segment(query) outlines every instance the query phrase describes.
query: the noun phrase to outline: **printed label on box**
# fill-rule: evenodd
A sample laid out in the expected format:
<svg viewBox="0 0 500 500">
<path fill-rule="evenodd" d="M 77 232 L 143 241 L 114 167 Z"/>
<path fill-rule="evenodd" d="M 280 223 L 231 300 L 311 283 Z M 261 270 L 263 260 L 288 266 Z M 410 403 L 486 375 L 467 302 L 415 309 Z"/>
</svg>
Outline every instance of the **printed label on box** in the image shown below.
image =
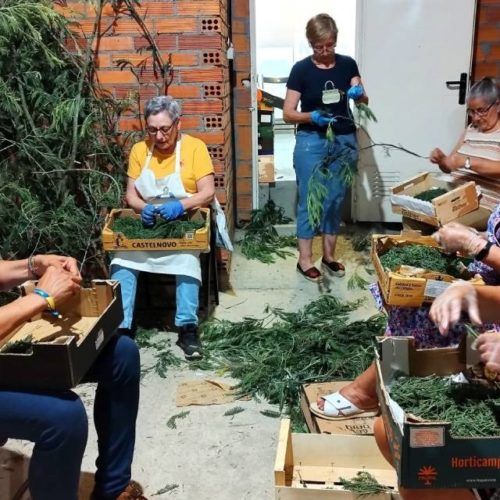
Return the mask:
<svg viewBox="0 0 500 500">
<path fill-rule="evenodd" d="M 419 428 L 411 427 L 410 430 L 410 447 L 414 448 L 431 447 L 444 447 L 444 427 L 431 427 Z"/>
<path fill-rule="evenodd" d="M 102 344 L 104 340 L 104 333 L 102 329 L 98 332 L 95 342 L 95 343 L 96 350 L 100 350 L 99 349 Z"/>
<path fill-rule="evenodd" d="M 426 283 L 425 291 L 424 293 L 426 297 L 431 297 L 435 298 L 446 290 L 450 286 L 449 282 L 435 280 L 429 279 Z"/>
</svg>

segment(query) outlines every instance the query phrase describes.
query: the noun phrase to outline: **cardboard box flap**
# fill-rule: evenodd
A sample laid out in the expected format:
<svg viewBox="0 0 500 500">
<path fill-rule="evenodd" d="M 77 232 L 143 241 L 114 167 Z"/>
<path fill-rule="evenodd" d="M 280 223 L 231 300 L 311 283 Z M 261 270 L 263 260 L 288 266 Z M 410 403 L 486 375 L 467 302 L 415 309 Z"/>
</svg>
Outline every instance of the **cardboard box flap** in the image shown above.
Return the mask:
<svg viewBox="0 0 500 500">
<path fill-rule="evenodd" d="M 453 183 L 437 177 L 435 173 L 425 172 L 414 177 L 392 188 L 391 201 L 394 213 L 401 213 L 407 217 L 434 225 L 444 224 L 479 208 L 480 188 L 472 181 L 457 186 Z M 414 196 L 434 188 L 441 188 L 448 191 L 430 201 L 420 200 Z"/>
<path fill-rule="evenodd" d="M 116 294 L 120 283 L 107 280 L 93 280 L 90 288 L 82 288 L 73 296 L 60 305 L 56 304 L 58 311 L 63 315 L 74 315 L 94 317 L 101 315 L 111 302 Z M 37 285 L 37 281 L 30 280 L 20 285 L 19 290 L 23 296 L 33 292 Z M 41 318 L 41 314 L 31 319 Z"/>
<path fill-rule="evenodd" d="M 474 340 L 471 336 L 465 336 L 458 347 L 420 349 L 416 348 L 414 337 L 383 337 L 377 339 L 377 356 L 380 360 L 383 380 L 389 381 L 400 376 L 416 376 L 423 377 L 431 375 L 444 376 L 460 373 L 468 367 L 479 362 L 479 353 L 471 348 Z"/>
<path fill-rule="evenodd" d="M 8 343 L 18 341 L 30 337 L 36 342 L 53 342 L 57 339 L 65 338 L 63 342 L 59 339 L 58 343 L 67 343 L 75 337 L 80 341 L 84 338 L 85 334 L 91 330 L 97 322 L 99 318 L 111 304 L 119 291 L 119 282 L 106 280 L 92 280 L 92 288 L 81 288 L 75 295 L 59 306 L 56 304 L 58 311 L 62 317 L 58 318 L 42 313 L 33 317 L 0 341 L 0 348 Z M 19 289 L 23 296 L 33 292 L 37 285 L 37 281 L 28 281 L 20 285 Z"/>
</svg>

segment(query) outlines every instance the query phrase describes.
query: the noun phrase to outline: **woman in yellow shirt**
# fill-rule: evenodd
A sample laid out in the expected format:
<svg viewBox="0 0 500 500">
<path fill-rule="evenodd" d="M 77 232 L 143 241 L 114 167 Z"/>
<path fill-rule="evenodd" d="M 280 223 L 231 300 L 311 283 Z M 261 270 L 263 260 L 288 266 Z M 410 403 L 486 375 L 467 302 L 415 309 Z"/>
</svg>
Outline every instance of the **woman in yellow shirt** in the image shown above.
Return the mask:
<svg viewBox="0 0 500 500">
<path fill-rule="evenodd" d="M 214 197 L 214 170 L 206 145 L 200 140 L 180 132 L 181 128 L 180 105 L 169 96 L 158 96 L 147 102 L 145 113 L 147 139 L 134 145 L 130 152 L 126 198 L 128 205 L 141 215 L 144 226 L 154 226 L 157 216 L 167 220 L 173 220 L 182 216 L 187 210 L 210 205 Z M 187 359 L 194 359 L 203 356 L 197 330 L 198 297 L 201 280 L 201 271 L 198 251 L 169 252 L 159 251 L 135 251 L 131 252 L 116 252 L 111 262 L 111 277 L 121 282 L 124 317 L 121 328 L 129 332 L 132 324 L 138 274 L 142 271 L 176 275 L 176 306 L 175 325 L 180 329 L 177 343 L 183 350 Z"/>
</svg>

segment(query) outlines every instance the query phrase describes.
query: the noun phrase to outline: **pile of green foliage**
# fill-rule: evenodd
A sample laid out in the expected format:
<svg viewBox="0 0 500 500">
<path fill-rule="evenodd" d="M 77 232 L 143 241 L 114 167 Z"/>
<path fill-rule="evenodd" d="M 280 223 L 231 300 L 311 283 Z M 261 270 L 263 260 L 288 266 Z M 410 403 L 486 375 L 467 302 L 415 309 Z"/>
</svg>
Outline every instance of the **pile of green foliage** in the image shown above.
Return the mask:
<svg viewBox="0 0 500 500">
<path fill-rule="evenodd" d="M 442 188 L 431 188 L 431 189 L 421 192 L 413 196 L 415 198 L 424 201 L 431 201 L 436 198 L 448 192 L 446 189 Z"/>
<path fill-rule="evenodd" d="M 377 495 L 388 492 L 388 488 L 379 483 L 373 475 L 366 471 L 359 471 L 355 477 L 348 479 L 341 477 L 339 478 L 341 486 L 345 489 L 360 496 L 371 495 Z"/>
<path fill-rule="evenodd" d="M 269 199 L 262 209 L 253 210 L 251 214 L 251 220 L 249 224 L 245 226 L 245 235 L 241 243 L 241 249 L 243 254 L 249 259 L 258 260 L 265 263 L 275 263 L 275 256 L 283 258 L 287 256 L 294 255 L 289 251 L 282 249 L 286 247 L 296 247 L 296 236 L 280 236 L 274 226 L 278 224 L 287 224 L 292 220 L 284 215 L 284 208 L 276 206 L 273 200 Z"/>
<path fill-rule="evenodd" d="M 124 159 L 123 146 L 124 138 L 117 135 L 116 126 L 120 113 L 131 103 L 116 100 L 98 86 L 95 79 L 94 62 L 95 55 L 91 49 L 94 34 L 87 38 L 87 49 L 78 49 L 82 45 L 75 41 L 67 19 L 55 11 L 51 0 L 3 0 L 0 4 L 0 184 L 0 234 L 2 258 L 23 258 L 33 253 L 55 252 L 75 256 L 95 275 L 105 274 L 104 256 L 100 243 L 100 233 L 106 206 L 120 206 Z M 70 51 L 69 45 L 77 47 Z"/>
<path fill-rule="evenodd" d="M 132 239 L 161 239 L 174 238 L 179 239 L 184 237 L 188 233 L 201 229 L 205 225 L 204 221 L 186 220 L 179 220 L 167 221 L 159 218 L 153 227 L 144 227 L 140 219 L 136 219 L 132 217 L 119 217 L 114 220 L 112 228 L 114 232 L 120 232 L 126 237 Z"/>
<path fill-rule="evenodd" d="M 435 376 L 427 377 L 403 377 L 396 380 L 390 388 L 390 395 L 405 411 L 423 419 L 431 421 L 443 421 L 450 422 L 452 435 L 458 437 L 473 437 L 500 436 L 500 431 L 499 419 L 500 415 L 500 397 L 487 397 L 482 390 L 475 395 L 467 388 L 461 387 L 462 384 L 451 384 L 449 379 Z"/>
<path fill-rule="evenodd" d="M 24 338 L 16 341 L 11 341 L 1 348 L 0 352 L 4 354 L 6 353 L 13 354 L 31 354 L 33 351 L 33 345 L 34 341 L 32 336 L 29 335 Z"/>
<path fill-rule="evenodd" d="M 192 366 L 208 369 L 218 369 L 240 380 L 238 389 L 241 394 L 264 397 L 271 403 L 279 405 L 282 410 L 290 413 L 295 422 L 301 418 L 298 408 L 299 395 L 302 384 L 340 379 L 352 379 L 366 369 L 373 360 L 374 337 L 383 333 L 387 321 L 381 314 L 363 321 L 348 321 L 349 313 L 358 307 L 360 303 L 344 303 L 329 295 L 325 295 L 296 312 L 286 312 L 281 309 L 267 309 L 268 315 L 262 319 L 246 318 L 239 322 L 214 320 L 202 324 L 205 358 Z"/>
<path fill-rule="evenodd" d="M 458 258 L 441 253 L 437 248 L 415 244 L 413 245 L 395 246 L 389 249 L 387 252 L 380 256 L 380 260 L 383 267 L 392 271 L 396 270 L 403 265 L 416 267 L 457 277 L 462 277 L 463 273 L 462 269 L 463 265 Z"/>
</svg>

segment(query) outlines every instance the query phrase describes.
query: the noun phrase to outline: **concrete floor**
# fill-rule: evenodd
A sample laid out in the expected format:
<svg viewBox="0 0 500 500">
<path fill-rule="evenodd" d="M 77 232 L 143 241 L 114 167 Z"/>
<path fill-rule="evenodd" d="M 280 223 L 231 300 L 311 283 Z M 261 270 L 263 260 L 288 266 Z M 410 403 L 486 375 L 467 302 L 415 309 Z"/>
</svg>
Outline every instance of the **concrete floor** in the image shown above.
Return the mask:
<svg viewBox="0 0 500 500">
<path fill-rule="evenodd" d="M 133 477 L 143 485 L 147 497 L 153 499 L 214 500 L 261 500 L 274 498 L 273 483 L 273 472 L 279 420 L 264 416 L 259 412 L 264 409 L 277 409 L 268 404 L 251 401 L 240 401 L 226 405 L 175 407 L 176 384 L 184 380 L 217 376 L 207 372 L 193 371 L 185 364 L 179 368 L 172 369 L 165 380 L 153 373 L 148 374 L 142 381 Z M 324 293 L 331 293 L 343 299 L 368 298 L 368 291 L 347 291 L 347 279 L 355 269 L 367 279 L 374 278 L 366 275 L 347 241 L 341 240 L 338 249 L 338 256 L 347 266 L 347 277 L 333 279 L 320 289 L 317 284 L 306 281 L 295 271 L 297 256 L 268 265 L 255 261 L 249 261 L 236 250 L 232 260 L 231 291 L 220 294 L 220 304 L 215 313 L 216 318 L 238 321 L 245 316 L 261 316 L 267 304 L 295 311 Z M 10 440 L 0 451 L 0 500 L 10 500 L 20 481 L 26 477 L 26 464 L 32 448 L 30 443 Z M 96 437 L 92 422 L 92 406 L 95 387 L 91 384 L 78 386 L 77 391 L 88 410 L 90 433 L 82 468 L 81 499 L 87 499 L 91 491 L 96 453 Z M 356 317 L 365 318 L 376 312 L 372 301 L 368 299 L 355 313 Z M 188 417 L 177 421 L 177 430 L 171 430 L 165 425 L 169 418 L 183 410 L 190 410 Z M 143 367 L 151 365 L 154 352 L 147 348 L 141 352 Z M 232 417 L 223 416 L 224 412 L 235 406 L 241 406 L 246 410 Z M 168 492 L 157 493 L 169 485 L 177 485 Z M 315 244 L 315 255 L 320 256 L 320 245 Z M 175 333 L 163 333 L 169 337 L 175 342 Z M 172 350 L 180 356 L 180 351 L 174 344 Z"/>
</svg>

